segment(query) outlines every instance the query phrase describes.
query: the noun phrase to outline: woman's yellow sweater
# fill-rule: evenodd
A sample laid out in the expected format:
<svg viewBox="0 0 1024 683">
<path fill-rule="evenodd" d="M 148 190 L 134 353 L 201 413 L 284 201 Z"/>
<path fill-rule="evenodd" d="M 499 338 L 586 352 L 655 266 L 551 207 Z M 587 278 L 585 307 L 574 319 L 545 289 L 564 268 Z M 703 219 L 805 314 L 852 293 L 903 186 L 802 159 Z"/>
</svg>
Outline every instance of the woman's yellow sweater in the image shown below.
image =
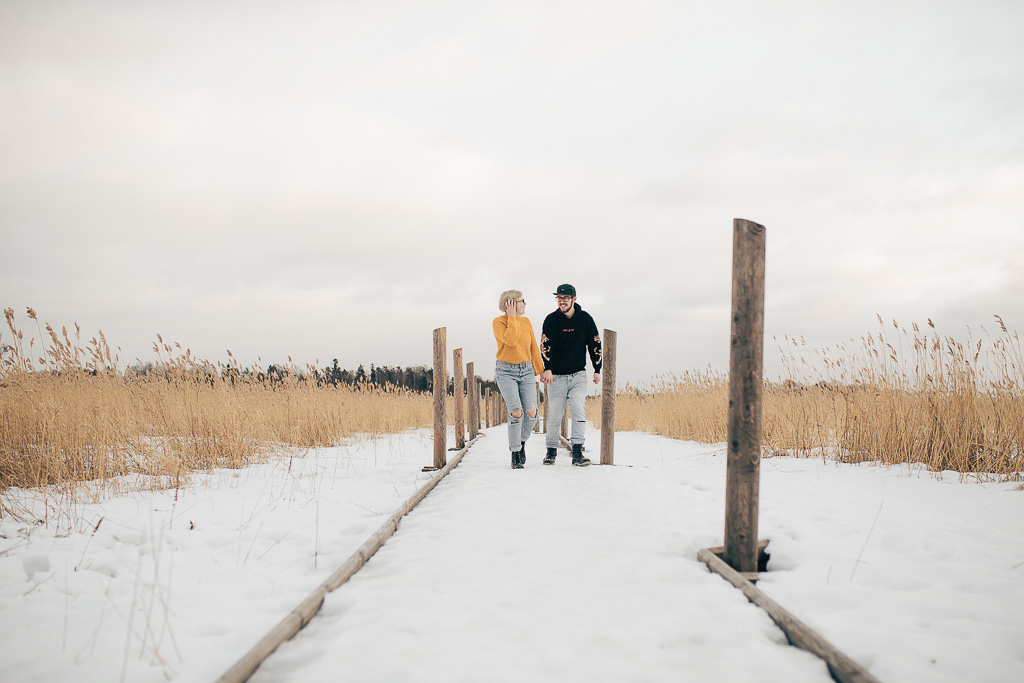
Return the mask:
<svg viewBox="0 0 1024 683">
<path fill-rule="evenodd" d="M 505 362 L 516 364 L 532 361 L 536 376 L 544 371 L 543 362 L 530 320 L 524 316 L 516 317 L 507 315 L 503 315 L 494 319 L 492 325 L 497 345 L 496 359 Z"/>
</svg>

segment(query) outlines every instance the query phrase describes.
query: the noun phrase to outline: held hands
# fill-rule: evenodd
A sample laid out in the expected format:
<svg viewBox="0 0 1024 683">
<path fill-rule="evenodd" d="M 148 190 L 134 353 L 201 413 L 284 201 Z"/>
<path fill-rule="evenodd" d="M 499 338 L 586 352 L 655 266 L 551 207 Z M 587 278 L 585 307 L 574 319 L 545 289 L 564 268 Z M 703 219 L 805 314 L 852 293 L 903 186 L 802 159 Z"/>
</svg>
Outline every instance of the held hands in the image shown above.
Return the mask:
<svg viewBox="0 0 1024 683">
<path fill-rule="evenodd" d="M 545 370 L 539 377 L 539 382 L 546 384 L 551 384 L 553 381 L 553 373 L 549 370 Z M 593 373 L 593 383 L 598 384 L 600 381 L 600 373 Z"/>
</svg>

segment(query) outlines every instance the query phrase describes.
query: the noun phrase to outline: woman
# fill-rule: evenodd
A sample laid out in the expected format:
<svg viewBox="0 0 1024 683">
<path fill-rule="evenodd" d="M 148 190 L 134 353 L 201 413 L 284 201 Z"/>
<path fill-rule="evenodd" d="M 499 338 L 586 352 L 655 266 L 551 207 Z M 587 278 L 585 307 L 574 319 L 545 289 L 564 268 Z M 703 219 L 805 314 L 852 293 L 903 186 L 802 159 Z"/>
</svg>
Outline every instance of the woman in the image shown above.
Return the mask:
<svg viewBox="0 0 1024 683">
<path fill-rule="evenodd" d="M 499 309 L 505 313 L 494 319 L 492 325 L 497 345 L 495 377 L 496 382 L 509 411 L 508 436 L 512 469 L 522 469 L 525 463 L 525 443 L 529 438 L 537 418 L 537 412 L 535 376 L 543 372 L 544 368 L 540 352 L 530 320 L 524 316 L 526 302 L 519 290 L 507 290 L 499 298 Z"/>
</svg>

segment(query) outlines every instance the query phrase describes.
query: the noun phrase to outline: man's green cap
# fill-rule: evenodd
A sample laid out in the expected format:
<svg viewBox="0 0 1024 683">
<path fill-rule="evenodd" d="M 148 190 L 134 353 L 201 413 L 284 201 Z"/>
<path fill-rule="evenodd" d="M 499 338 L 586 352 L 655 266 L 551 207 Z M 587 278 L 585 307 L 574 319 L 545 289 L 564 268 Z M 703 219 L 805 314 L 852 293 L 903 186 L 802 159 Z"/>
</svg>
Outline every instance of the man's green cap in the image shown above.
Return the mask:
<svg viewBox="0 0 1024 683">
<path fill-rule="evenodd" d="M 555 294 L 557 296 L 569 296 L 576 297 L 576 291 L 574 287 L 570 284 L 562 284 L 557 287 Z"/>
</svg>

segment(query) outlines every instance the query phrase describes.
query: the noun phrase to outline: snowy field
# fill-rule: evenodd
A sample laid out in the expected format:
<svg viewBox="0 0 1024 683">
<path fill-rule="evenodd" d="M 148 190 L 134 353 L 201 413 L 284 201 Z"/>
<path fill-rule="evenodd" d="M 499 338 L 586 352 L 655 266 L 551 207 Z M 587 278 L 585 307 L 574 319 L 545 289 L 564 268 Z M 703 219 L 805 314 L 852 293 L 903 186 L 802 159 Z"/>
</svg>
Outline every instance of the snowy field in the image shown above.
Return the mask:
<svg viewBox="0 0 1024 683">
<path fill-rule="evenodd" d="M 698 549 L 723 543 L 725 449 L 637 433 L 616 434 L 616 467 L 572 468 L 563 450 L 555 467 L 541 467 L 542 436 L 530 440 L 526 470 L 510 470 L 502 426 L 487 430 L 457 468 L 403 521 L 397 533 L 353 579 L 328 597 L 318 618 L 266 661 L 252 681 L 705 681 L 830 681 L 822 661 L 790 646 L 765 614 L 695 559 Z M 430 432 L 426 430 L 351 444 L 241 470 L 198 475 L 186 490 L 139 493 L 77 506 L 76 522 L 48 511 L 37 490 L 14 494 L 48 524 L 0 520 L 0 657 L 3 681 L 214 681 L 339 566 L 430 476 L 419 469 L 433 460 Z M 1024 493 L 1017 484 L 963 482 L 954 474 L 772 457 L 761 462 L 760 538 L 770 539 L 771 562 L 758 587 L 883 681 L 1024 681 Z M 588 431 L 588 455 L 597 460 L 599 433 Z"/>
</svg>

